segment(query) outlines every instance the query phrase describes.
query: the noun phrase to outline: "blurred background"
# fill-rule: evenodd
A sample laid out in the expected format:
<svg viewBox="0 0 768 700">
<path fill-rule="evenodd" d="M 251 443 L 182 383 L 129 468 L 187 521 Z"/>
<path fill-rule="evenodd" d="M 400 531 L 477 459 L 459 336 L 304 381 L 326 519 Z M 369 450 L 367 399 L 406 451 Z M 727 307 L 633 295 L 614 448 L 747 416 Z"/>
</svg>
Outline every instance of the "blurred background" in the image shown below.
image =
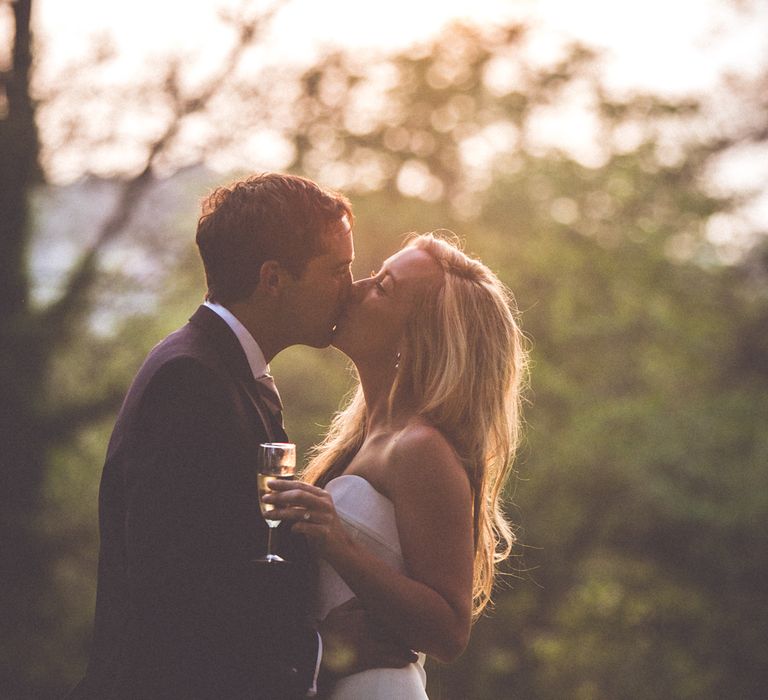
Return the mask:
<svg viewBox="0 0 768 700">
<path fill-rule="evenodd" d="M 498 587 L 495 608 L 476 625 L 469 649 L 455 665 L 430 667 L 430 697 L 437 699 L 764 699 L 768 683 L 768 201 L 768 4 L 761 0 L 583 0 L 461 0 L 432 3 L 178 1 L 0 0 L 0 698 L 56 698 L 80 678 L 86 662 L 95 596 L 98 486 L 105 447 L 123 394 L 148 349 L 187 319 L 203 297 L 203 275 L 193 244 L 200 199 L 213 186 L 255 171 L 285 169 L 348 193 L 356 211 L 357 276 L 365 276 L 398 247 L 405 232 L 450 228 L 514 290 L 533 352 L 525 441 L 509 493 L 509 514 L 518 526 L 519 546 Z M 351 383 L 347 365 L 337 352 L 294 348 L 272 364 L 288 409 L 286 427 L 303 452 L 318 439 Z"/>
</svg>

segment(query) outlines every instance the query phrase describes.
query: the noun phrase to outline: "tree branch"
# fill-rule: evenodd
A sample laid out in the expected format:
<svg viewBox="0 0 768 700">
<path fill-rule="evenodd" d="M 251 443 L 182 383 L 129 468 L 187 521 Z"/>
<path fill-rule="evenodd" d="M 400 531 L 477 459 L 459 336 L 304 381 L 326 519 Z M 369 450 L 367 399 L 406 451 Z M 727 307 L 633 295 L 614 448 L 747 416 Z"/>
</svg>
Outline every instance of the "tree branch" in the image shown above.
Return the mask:
<svg viewBox="0 0 768 700">
<path fill-rule="evenodd" d="M 153 167 L 157 159 L 169 146 L 177 136 L 185 120 L 192 115 L 203 111 L 236 70 L 245 52 L 264 32 L 278 10 L 287 3 L 283 0 L 256 17 L 248 19 L 225 18 L 237 27 L 237 39 L 219 70 L 192 95 L 185 96 L 181 87 L 176 62 L 170 65 L 165 82 L 165 93 L 172 100 L 173 113 L 162 134 L 147 146 L 147 154 L 140 172 L 123 183 L 115 206 L 111 214 L 103 224 L 94 241 L 84 252 L 70 273 L 62 295 L 40 315 L 40 324 L 50 343 L 61 343 L 67 335 L 67 328 L 74 315 L 84 306 L 86 296 L 98 276 L 98 260 L 103 249 L 127 228 L 151 182 Z"/>
</svg>

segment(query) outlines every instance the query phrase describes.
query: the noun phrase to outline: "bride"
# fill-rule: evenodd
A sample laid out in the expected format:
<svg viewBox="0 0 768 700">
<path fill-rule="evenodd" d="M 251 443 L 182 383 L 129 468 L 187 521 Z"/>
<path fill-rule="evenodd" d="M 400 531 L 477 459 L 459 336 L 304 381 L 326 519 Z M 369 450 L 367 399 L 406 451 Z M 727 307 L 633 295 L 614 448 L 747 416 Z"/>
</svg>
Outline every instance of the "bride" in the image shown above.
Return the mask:
<svg viewBox="0 0 768 700">
<path fill-rule="evenodd" d="M 355 597 L 384 633 L 392 634 L 419 653 L 419 661 L 401 669 L 377 668 L 337 679 L 329 696 L 335 700 L 400 698 L 406 700 L 425 698 L 424 654 L 448 663 L 458 657 L 468 644 L 471 623 L 489 602 L 497 562 L 509 554 L 514 537 L 499 501 L 519 438 L 521 385 L 525 372 L 525 351 L 508 290 L 485 265 L 461 252 L 456 245 L 432 233 L 414 237 L 371 278 L 355 282 L 348 307 L 339 322 L 333 344 L 354 362 L 360 381 L 351 403 L 335 417 L 328 435 L 316 449 L 304 475 L 305 483 L 272 481 L 273 493 L 263 498 L 277 506 L 274 516 L 295 521 L 293 529 L 306 535 L 321 559 L 318 618 L 345 601 Z M 343 671 L 343 659 L 327 659 L 323 664 Z"/>
</svg>

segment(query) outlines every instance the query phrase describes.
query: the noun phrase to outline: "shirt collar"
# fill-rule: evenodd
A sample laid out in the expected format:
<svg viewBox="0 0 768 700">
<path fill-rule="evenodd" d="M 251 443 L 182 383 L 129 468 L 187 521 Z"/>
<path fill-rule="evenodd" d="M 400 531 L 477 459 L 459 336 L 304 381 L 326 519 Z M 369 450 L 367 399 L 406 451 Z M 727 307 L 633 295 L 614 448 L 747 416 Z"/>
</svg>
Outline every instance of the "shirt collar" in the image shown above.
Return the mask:
<svg viewBox="0 0 768 700">
<path fill-rule="evenodd" d="M 204 305 L 220 316 L 233 332 L 237 338 L 245 354 L 254 378 L 259 378 L 269 373 L 269 367 L 259 346 L 253 337 L 232 312 L 222 305 L 205 300 Z"/>
</svg>

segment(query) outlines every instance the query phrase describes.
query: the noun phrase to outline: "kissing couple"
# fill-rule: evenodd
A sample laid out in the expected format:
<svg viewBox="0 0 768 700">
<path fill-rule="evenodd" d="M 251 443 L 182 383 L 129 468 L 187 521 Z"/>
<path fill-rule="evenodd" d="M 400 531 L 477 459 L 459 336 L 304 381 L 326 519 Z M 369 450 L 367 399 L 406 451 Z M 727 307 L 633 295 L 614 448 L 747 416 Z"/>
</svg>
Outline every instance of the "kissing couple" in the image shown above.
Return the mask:
<svg viewBox="0 0 768 700">
<path fill-rule="evenodd" d="M 425 654 L 449 663 L 466 648 L 472 623 L 489 601 L 497 563 L 508 554 L 514 537 L 499 502 L 519 438 L 521 389 L 526 356 L 510 293 L 488 267 L 435 233 L 412 236 L 372 277 L 352 282 L 354 216 L 347 198 L 302 177 L 268 172 L 217 189 L 204 200 L 196 237 L 207 280 L 207 297 L 186 325 L 153 347 L 129 389 L 110 439 L 99 492 L 100 555 L 92 649 L 86 675 L 68 697 L 104 700 L 227 699 L 277 700 L 318 695 L 336 700 L 426 699 Z M 266 551 L 269 528 L 260 512 L 255 456 L 260 444 L 289 442 L 269 362 L 282 350 L 297 343 L 323 349 L 331 343 L 353 361 L 359 382 L 350 403 L 336 415 L 324 440 L 314 450 L 298 481 L 273 479 L 263 501 L 281 523 L 276 533 L 285 564 L 265 565 L 257 560 Z"/>
</svg>

